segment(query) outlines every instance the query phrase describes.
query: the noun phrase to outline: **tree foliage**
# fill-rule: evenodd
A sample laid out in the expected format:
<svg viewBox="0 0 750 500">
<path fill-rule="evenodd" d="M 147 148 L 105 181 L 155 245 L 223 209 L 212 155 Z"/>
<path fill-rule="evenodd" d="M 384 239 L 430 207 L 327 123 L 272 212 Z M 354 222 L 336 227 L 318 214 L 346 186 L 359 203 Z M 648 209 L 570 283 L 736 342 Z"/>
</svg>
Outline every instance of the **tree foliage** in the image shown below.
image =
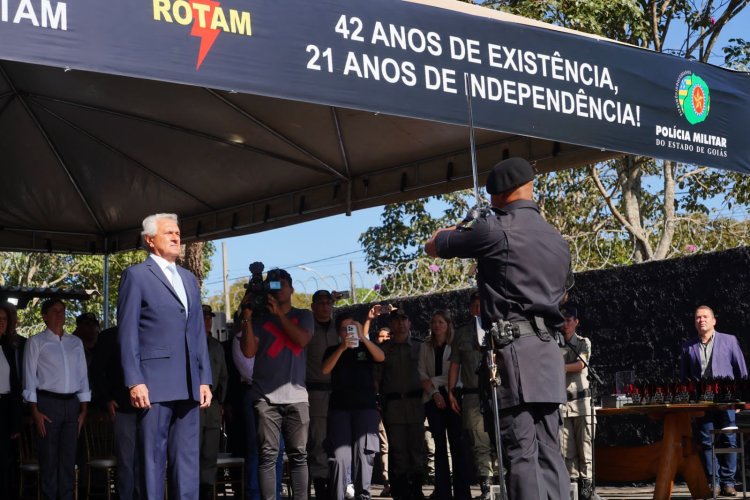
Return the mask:
<svg viewBox="0 0 750 500">
<path fill-rule="evenodd" d="M 390 267 L 411 261 L 422 255 L 422 245 L 437 228 L 454 223 L 462 219 L 469 207 L 468 190 L 451 193 L 385 206 L 381 215 L 381 225 L 370 227 L 360 235 L 359 242 L 365 250 L 368 269 L 372 270 Z M 427 205 L 431 203 L 443 205 L 440 216 L 434 217 Z"/>
<path fill-rule="evenodd" d="M 540 207 L 545 218 L 561 230 L 570 243 L 577 261 L 577 271 L 665 258 L 694 252 L 732 247 L 747 241 L 748 224 L 728 216 L 716 216 L 717 205 L 726 209 L 750 204 L 750 185 L 747 176 L 642 157 L 627 156 L 602 163 L 538 176 L 535 185 Z M 658 51 L 708 62 L 723 29 L 747 5 L 750 0 L 697 1 L 687 0 L 561 0 L 546 2 L 531 0 L 505 0 L 474 3 Z M 403 287 L 406 281 L 434 286 L 436 274 L 444 271 L 439 262 L 424 260 L 424 265 L 407 263 L 422 255 L 419 248 L 435 228 L 449 225 L 459 220 L 470 202 L 465 192 L 443 196 L 449 207 L 436 217 L 430 218 L 427 199 L 385 206 L 381 226 L 368 228 L 359 239 L 365 249 L 369 271 L 382 274 L 386 294 L 389 287 Z M 723 49 L 726 64 L 736 68 L 746 68 L 750 57 L 750 43 L 736 37 Z M 677 47 L 667 47 L 668 36 L 679 25 L 686 35 Z M 466 280 L 466 267 L 454 270 L 456 280 Z"/>
<path fill-rule="evenodd" d="M 74 327 L 74 318 L 83 311 L 93 312 L 103 320 L 104 308 L 104 256 L 36 253 L 0 252 L 0 285 L 4 286 L 77 288 L 92 292 L 91 298 L 83 302 L 70 301 L 66 304 L 67 316 L 66 329 L 71 332 Z M 115 323 L 117 293 L 122 272 L 129 266 L 143 261 L 147 254 L 143 251 L 130 251 L 109 256 L 109 283 L 110 325 Z M 42 329 L 42 322 L 39 310 L 39 299 L 34 299 L 25 309 L 19 310 L 19 331 L 26 336 Z M 203 268 L 206 273 L 210 270 L 210 260 L 215 247 L 210 242 L 203 245 L 201 249 Z"/>
<path fill-rule="evenodd" d="M 594 182 L 595 192 L 585 191 L 586 196 L 598 196 L 604 203 L 616 227 L 610 227 L 609 238 L 598 239 L 601 231 L 586 232 L 586 225 L 596 227 L 602 222 L 598 216 L 586 223 L 573 214 L 568 221 L 556 220 L 565 227 L 571 223 L 584 224 L 573 235 L 578 242 L 582 235 L 588 234 L 598 240 L 584 242 L 586 247 L 593 248 L 600 244 L 609 247 L 622 238 L 613 234 L 627 235 L 633 262 L 662 259 L 675 254 L 680 245 L 674 239 L 680 224 L 695 223 L 700 220 L 692 215 L 709 212 L 709 204 L 717 205 L 717 199 L 723 197 L 728 208 L 737 203 L 747 206 L 749 187 L 747 177 L 737 174 L 713 171 L 699 166 L 632 156 L 627 157 L 588 167 L 589 176 Z M 597 0 L 579 1 L 561 0 L 543 3 L 531 0 L 508 0 L 483 3 L 488 7 L 505 10 L 573 29 L 603 36 L 660 52 L 668 52 L 682 57 L 708 62 L 722 31 L 734 17 L 746 7 L 750 0 L 697 1 L 685 0 Z M 749 43 L 735 37 L 724 50 L 726 64 L 738 67 L 746 66 L 750 52 Z M 668 36 L 677 26 L 684 30 L 684 39 L 678 47 L 667 47 Z M 568 185 L 571 194 L 580 188 L 575 185 Z M 651 181 L 650 186 L 643 186 L 646 179 Z"/>
</svg>

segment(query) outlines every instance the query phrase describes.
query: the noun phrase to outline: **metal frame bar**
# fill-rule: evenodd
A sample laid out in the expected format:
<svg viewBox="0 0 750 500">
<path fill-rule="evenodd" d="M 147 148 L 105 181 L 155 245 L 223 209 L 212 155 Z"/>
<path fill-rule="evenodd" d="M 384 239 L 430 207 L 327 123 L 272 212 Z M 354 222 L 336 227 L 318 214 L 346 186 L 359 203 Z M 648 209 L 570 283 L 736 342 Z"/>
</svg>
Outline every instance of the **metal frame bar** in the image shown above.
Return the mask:
<svg viewBox="0 0 750 500">
<path fill-rule="evenodd" d="M 145 171 L 167 185 L 193 199 L 211 210 L 217 209 L 180 186 L 167 179 L 124 152 L 95 135 L 56 113 L 42 104 L 38 103 L 41 108 L 52 116 L 74 130 L 84 135 L 88 138 L 128 161 L 138 166 Z"/>
<path fill-rule="evenodd" d="M 121 118 L 150 124 L 159 127 L 183 133 L 209 141 L 243 150 L 279 160 L 291 164 L 291 165 L 316 171 L 320 173 L 329 173 L 328 171 L 315 165 L 302 163 L 289 157 L 251 146 L 242 143 L 231 141 L 216 136 L 192 129 L 175 125 L 165 122 L 127 113 L 125 113 L 102 107 L 89 105 L 69 100 L 56 98 L 37 94 L 31 94 L 35 99 L 55 102 L 78 108 L 101 113 Z"/>
<path fill-rule="evenodd" d="M 330 107 L 331 110 L 335 128 L 345 169 L 347 179 L 347 184 L 345 206 L 347 216 L 351 215 L 352 195 L 352 181 L 349 160 L 345 145 L 338 115 L 335 107 Z"/>
<path fill-rule="evenodd" d="M 92 219 L 99 230 L 104 233 L 103 226 L 96 216 L 88 200 L 82 191 L 71 171 L 49 135 L 27 103 L 25 98 L 20 95 L 12 81 L 0 63 L 0 74 L 4 77 L 11 89 L 16 94 L 19 101 L 56 158 L 59 165 L 64 171 Z"/>
<path fill-rule="evenodd" d="M 343 180 L 347 178 L 333 167 L 318 157 L 318 156 L 304 148 L 290 138 L 279 132 L 253 115 L 214 90 L 206 88 L 205 90 L 211 95 L 238 113 L 242 116 L 283 142 L 320 164 L 326 171 Z"/>
</svg>

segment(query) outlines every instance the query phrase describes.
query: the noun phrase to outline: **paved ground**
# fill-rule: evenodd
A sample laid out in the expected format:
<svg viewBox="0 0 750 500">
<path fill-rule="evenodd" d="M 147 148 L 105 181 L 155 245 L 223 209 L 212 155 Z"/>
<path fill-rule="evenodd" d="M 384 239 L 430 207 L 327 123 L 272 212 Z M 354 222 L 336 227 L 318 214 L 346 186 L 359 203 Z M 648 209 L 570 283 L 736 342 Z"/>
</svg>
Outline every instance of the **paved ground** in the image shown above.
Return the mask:
<svg viewBox="0 0 750 500">
<path fill-rule="evenodd" d="M 597 493 L 602 500 L 628 500 L 651 499 L 653 496 L 654 484 L 648 484 L 641 486 L 601 486 L 597 487 Z M 687 486 L 684 484 L 676 484 L 673 490 L 672 499 L 691 499 Z M 373 485 L 371 491 L 374 498 L 386 498 L 379 496 L 382 489 L 382 485 Z M 472 496 L 478 496 L 480 492 L 479 488 L 476 486 L 472 488 Z M 424 489 L 425 496 L 428 496 L 432 491 L 432 486 L 426 486 Z M 739 494 L 737 498 L 741 498 L 741 490 Z M 719 497 L 723 499 L 729 497 Z"/>
<path fill-rule="evenodd" d="M 654 484 L 645 484 L 638 486 L 619 485 L 615 486 L 610 485 L 597 487 L 597 494 L 601 500 L 642 500 L 653 498 Z M 673 500 L 684 500 L 691 499 L 687 486 L 683 483 L 679 483 L 674 486 L 672 497 Z M 371 486 L 371 491 L 373 498 L 389 498 L 381 496 L 382 485 L 375 484 Z M 423 490 L 426 498 L 432 493 L 433 486 L 425 486 Z M 475 497 L 479 495 L 480 491 L 477 485 L 472 488 L 472 496 Z M 230 494 L 225 496 L 221 494 L 216 497 L 223 499 L 235 498 Z M 738 487 L 738 496 L 734 498 L 742 498 L 742 492 Z M 286 489 L 285 488 L 283 498 L 288 498 Z M 728 497 L 718 497 L 721 498 L 730 498 Z"/>
</svg>

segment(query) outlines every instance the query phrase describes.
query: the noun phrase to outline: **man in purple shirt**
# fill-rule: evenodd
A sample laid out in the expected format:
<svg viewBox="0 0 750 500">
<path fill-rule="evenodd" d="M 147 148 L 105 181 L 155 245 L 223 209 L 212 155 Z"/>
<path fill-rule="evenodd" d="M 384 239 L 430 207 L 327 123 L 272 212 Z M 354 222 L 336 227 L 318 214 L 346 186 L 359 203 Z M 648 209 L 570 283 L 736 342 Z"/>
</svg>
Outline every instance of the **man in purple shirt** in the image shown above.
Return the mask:
<svg viewBox="0 0 750 500">
<path fill-rule="evenodd" d="M 715 331 L 716 319 L 713 310 L 709 306 L 701 305 L 695 311 L 694 322 L 698 336 L 685 342 L 682 346 L 681 365 L 681 376 L 682 380 L 706 378 L 726 377 L 734 379 L 748 376 L 745 361 L 736 337 Z M 695 423 L 701 439 L 703 462 L 712 488 L 716 488 L 716 482 L 720 483 L 722 495 L 733 496 L 737 494 L 734 481 L 737 458 L 736 454 L 723 454 L 718 457 L 718 474 L 714 474 L 717 464 L 712 462 L 711 445 L 713 437 L 711 433 L 713 429 L 731 428 L 735 426 L 735 410 L 723 410 L 707 411 L 704 417 L 697 419 Z M 724 441 L 720 446 L 736 448 L 736 435 L 732 433 L 721 435 L 720 439 Z"/>
</svg>

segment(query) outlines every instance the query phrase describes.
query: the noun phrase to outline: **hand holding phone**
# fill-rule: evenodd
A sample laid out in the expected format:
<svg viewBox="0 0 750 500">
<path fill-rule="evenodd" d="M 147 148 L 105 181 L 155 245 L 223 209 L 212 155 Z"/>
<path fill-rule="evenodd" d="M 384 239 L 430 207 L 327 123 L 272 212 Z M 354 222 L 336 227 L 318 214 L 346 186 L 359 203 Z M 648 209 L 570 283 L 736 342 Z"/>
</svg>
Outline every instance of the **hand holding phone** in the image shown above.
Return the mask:
<svg viewBox="0 0 750 500">
<path fill-rule="evenodd" d="M 358 333 L 357 326 L 353 324 L 351 324 L 346 327 L 347 334 L 346 335 L 346 344 L 348 348 L 355 349 L 359 347 L 359 337 Z"/>
</svg>

